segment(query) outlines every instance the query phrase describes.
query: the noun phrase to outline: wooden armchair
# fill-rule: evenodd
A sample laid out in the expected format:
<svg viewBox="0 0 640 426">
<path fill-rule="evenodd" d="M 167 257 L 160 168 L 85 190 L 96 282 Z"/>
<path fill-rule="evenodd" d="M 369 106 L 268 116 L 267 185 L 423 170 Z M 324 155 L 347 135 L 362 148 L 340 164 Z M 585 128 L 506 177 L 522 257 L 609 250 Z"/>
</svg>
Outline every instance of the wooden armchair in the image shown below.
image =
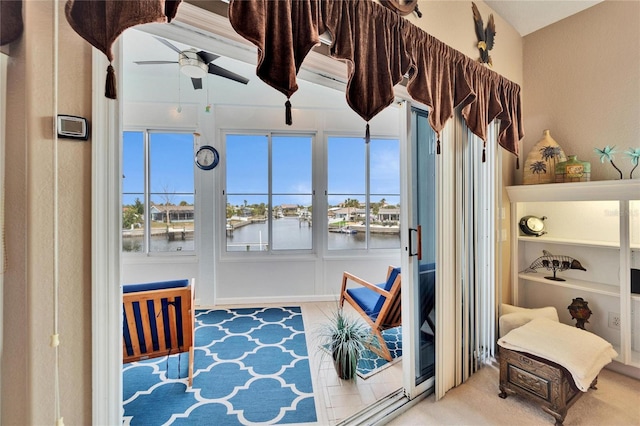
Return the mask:
<svg viewBox="0 0 640 426">
<path fill-rule="evenodd" d="M 382 333 L 383 330 L 396 327 L 401 325 L 401 276 L 399 267 L 389 266 L 385 283 L 372 284 L 348 272 L 343 272 L 342 286 L 339 306 L 343 306 L 345 301 L 352 305 L 355 309 L 371 327 L 372 331 L 379 343 L 379 347 L 371 346 L 371 350 L 391 362 L 391 354 L 385 343 Z M 346 288 L 349 281 L 359 284 L 361 287 Z"/>
<path fill-rule="evenodd" d="M 175 354 L 189 352 L 188 386 L 192 386 L 194 352 L 194 285 L 189 279 L 130 285 L 123 285 L 123 362 L 126 363 Z"/>
</svg>

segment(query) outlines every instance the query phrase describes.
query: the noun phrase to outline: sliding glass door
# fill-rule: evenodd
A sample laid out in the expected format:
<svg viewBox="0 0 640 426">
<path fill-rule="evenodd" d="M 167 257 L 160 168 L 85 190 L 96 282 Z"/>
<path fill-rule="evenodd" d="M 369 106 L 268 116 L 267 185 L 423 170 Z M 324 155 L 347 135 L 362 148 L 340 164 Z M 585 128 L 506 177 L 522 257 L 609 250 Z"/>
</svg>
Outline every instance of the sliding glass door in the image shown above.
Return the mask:
<svg viewBox="0 0 640 426">
<path fill-rule="evenodd" d="M 403 318 L 403 324 L 407 325 L 403 331 L 408 343 L 403 349 L 405 384 L 405 391 L 412 398 L 432 388 L 435 383 L 435 371 L 436 337 L 438 326 L 436 322 L 436 276 L 437 272 L 436 255 L 436 221 L 437 203 L 436 178 L 437 174 L 436 155 L 436 136 L 428 122 L 426 111 L 407 107 L 404 111 L 407 126 L 406 155 L 407 172 L 405 182 L 406 196 L 403 202 L 407 212 L 407 222 L 403 266 L 403 306 L 410 306 Z"/>
<path fill-rule="evenodd" d="M 414 164 L 415 169 L 413 189 L 414 193 L 414 208 L 415 232 L 417 239 L 416 245 L 417 251 L 409 254 L 417 257 L 414 266 L 414 277 L 417 268 L 418 279 L 414 281 L 414 293 L 419 296 L 413 299 L 413 308 L 415 314 L 413 328 L 414 338 L 417 343 L 415 366 L 415 384 L 419 385 L 428 379 L 434 377 L 435 365 L 435 335 L 436 331 L 435 314 L 436 242 L 436 164 L 435 160 L 436 150 L 436 137 L 428 122 L 426 112 L 414 109 L 411 113 L 412 138 L 411 143 L 413 156 L 410 157 Z"/>
</svg>

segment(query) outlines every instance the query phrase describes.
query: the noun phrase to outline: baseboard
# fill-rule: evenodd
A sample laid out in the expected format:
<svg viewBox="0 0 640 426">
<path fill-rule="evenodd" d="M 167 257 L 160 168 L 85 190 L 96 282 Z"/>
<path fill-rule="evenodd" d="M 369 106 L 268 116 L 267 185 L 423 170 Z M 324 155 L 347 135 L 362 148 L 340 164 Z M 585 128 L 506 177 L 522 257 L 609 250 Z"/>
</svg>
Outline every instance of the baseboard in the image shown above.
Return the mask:
<svg viewBox="0 0 640 426">
<path fill-rule="evenodd" d="M 225 298 L 217 298 L 215 306 L 200 306 L 196 298 L 196 305 L 198 309 L 206 309 L 224 306 L 261 306 L 276 305 L 280 306 L 285 305 L 293 305 L 301 303 L 318 302 L 338 302 L 339 299 L 337 295 L 311 295 L 307 296 L 284 296 L 262 297 Z"/>
<path fill-rule="evenodd" d="M 605 368 L 630 377 L 640 380 L 640 368 L 635 367 L 621 363 L 616 361 L 612 361 L 611 363 L 605 366 Z"/>
</svg>

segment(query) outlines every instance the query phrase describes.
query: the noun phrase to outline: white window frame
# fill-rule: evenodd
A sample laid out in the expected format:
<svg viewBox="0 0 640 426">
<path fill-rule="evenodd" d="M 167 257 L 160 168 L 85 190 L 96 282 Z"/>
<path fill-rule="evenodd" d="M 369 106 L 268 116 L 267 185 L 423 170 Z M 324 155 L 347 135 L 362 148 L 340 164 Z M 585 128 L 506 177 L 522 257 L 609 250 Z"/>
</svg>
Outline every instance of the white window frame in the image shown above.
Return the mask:
<svg viewBox="0 0 640 426">
<path fill-rule="evenodd" d="M 328 132 L 325 137 L 324 146 L 325 160 L 323 167 L 326 188 L 324 195 L 325 210 L 327 210 L 329 205 L 328 181 L 329 157 L 329 139 L 336 138 L 361 139 L 365 146 L 365 212 L 370 212 L 371 196 L 370 180 L 371 176 L 371 160 L 370 143 L 366 143 L 361 134 L 357 135 L 346 133 Z M 325 237 L 324 251 L 329 255 L 334 255 L 342 253 L 367 255 L 373 253 L 382 253 L 385 251 L 396 251 L 401 249 L 402 243 L 400 239 L 398 243 L 398 247 L 390 248 L 374 248 L 370 247 L 370 215 L 366 214 L 365 221 L 366 243 L 364 248 L 358 249 L 331 249 L 328 245 L 327 237 L 328 229 L 328 224 L 324 225 L 323 233 Z M 371 135 L 370 140 L 396 140 L 398 144 L 399 162 L 401 162 L 400 150 L 401 148 L 401 139 L 388 136 Z M 398 179 L 399 189 L 397 197 L 401 199 L 401 177 L 399 173 Z M 400 213 L 401 218 L 403 213 Z"/>
<path fill-rule="evenodd" d="M 272 249 L 272 243 L 273 239 L 272 218 L 271 212 L 273 208 L 272 201 L 273 194 L 272 187 L 272 137 L 299 137 L 311 139 L 311 167 L 312 191 L 311 195 L 312 207 L 312 221 L 319 224 L 314 215 L 317 210 L 316 185 L 316 169 L 321 164 L 317 158 L 315 148 L 317 137 L 316 132 L 290 132 L 273 130 L 262 131 L 249 129 L 245 130 L 222 131 L 222 158 L 226 159 L 227 136 L 231 135 L 242 136 L 266 136 L 268 145 L 268 184 L 267 195 L 269 210 L 268 215 L 268 249 L 263 251 L 227 251 L 227 238 L 221 238 L 219 250 L 222 258 L 245 258 L 271 256 L 290 256 L 315 254 L 319 243 L 315 229 L 312 233 L 312 244 L 310 249 Z M 217 198 L 217 202 L 220 207 L 219 215 L 220 219 L 216 225 L 218 229 L 218 235 L 226 235 L 226 219 L 227 189 L 227 162 L 223 160 L 221 164 L 221 180 L 222 190 Z"/>
<path fill-rule="evenodd" d="M 193 250 L 168 251 L 150 251 L 150 244 L 151 220 L 150 205 L 151 207 L 150 168 L 149 166 L 151 153 L 150 148 L 150 135 L 156 133 L 171 134 L 187 134 L 192 133 L 196 130 L 155 128 L 128 128 L 123 130 L 122 134 L 127 133 L 142 133 L 143 143 L 144 192 L 142 201 L 144 205 L 144 222 L 143 247 L 142 251 L 136 252 L 123 251 L 121 245 L 122 257 L 144 257 L 167 256 L 196 256 L 198 248 L 197 240 L 197 235 L 198 217 L 196 208 L 195 175 L 194 171 L 193 193 L 194 217 L 194 246 Z M 121 184 L 120 189 L 120 203 L 124 195 Z M 124 145 L 124 135 L 121 140 Z M 192 147 L 196 142 L 194 137 Z M 122 153 L 120 162 L 123 162 Z"/>
</svg>

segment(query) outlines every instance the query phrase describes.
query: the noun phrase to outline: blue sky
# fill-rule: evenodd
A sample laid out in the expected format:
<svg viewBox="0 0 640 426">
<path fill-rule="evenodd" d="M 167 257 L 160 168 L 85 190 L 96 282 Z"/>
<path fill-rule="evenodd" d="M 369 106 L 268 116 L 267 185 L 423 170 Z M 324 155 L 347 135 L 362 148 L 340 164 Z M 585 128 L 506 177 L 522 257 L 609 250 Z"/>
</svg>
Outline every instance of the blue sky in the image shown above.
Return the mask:
<svg viewBox="0 0 640 426">
<path fill-rule="evenodd" d="M 193 194 L 194 170 L 195 172 L 193 137 L 192 133 L 151 133 L 150 182 L 153 202 L 164 202 L 168 199 L 176 205 L 183 201 L 193 203 Z M 226 162 L 226 191 L 228 195 L 228 202 L 234 205 L 267 203 L 268 183 L 268 139 L 266 135 L 227 135 L 225 158 L 221 160 Z M 272 138 L 272 189 L 274 205 L 287 204 L 311 205 L 312 197 L 312 174 L 311 169 L 313 142 L 312 136 L 274 136 Z M 330 137 L 328 145 L 328 183 L 329 203 L 334 206 L 348 198 L 356 198 L 364 202 L 365 185 L 366 147 L 362 138 L 354 137 Z M 399 176 L 399 145 L 397 140 L 372 139 L 370 145 L 371 189 L 371 202 L 377 202 L 384 197 L 389 204 L 399 204 L 400 181 Z M 137 196 L 143 201 L 144 183 L 144 148 L 142 132 L 125 132 L 123 147 L 123 204 L 132 204 Z M 220 173 L 221 168 L 202 173 Z M 166 196 L 152 194 L 166 192 Z"/>
<path fill-rule="evenodd" d="M 150 133 L 150 187 L 152 195 L 151 200 L 158 203 L 163 203 L 167 200 L 175 204 L 185 201 L 193 205 L 194 179 L 194 172 L 193 133 Z M 137 197 L 143 202 L 144 184 L 144 145 L 142 132 L 125 132 L 123 138 L 123 171 L 122 190 L 124 195 L 123 204 L 132 204 Z M 157 193 L 168 193 L 164 196 Z"/>
</svg>

